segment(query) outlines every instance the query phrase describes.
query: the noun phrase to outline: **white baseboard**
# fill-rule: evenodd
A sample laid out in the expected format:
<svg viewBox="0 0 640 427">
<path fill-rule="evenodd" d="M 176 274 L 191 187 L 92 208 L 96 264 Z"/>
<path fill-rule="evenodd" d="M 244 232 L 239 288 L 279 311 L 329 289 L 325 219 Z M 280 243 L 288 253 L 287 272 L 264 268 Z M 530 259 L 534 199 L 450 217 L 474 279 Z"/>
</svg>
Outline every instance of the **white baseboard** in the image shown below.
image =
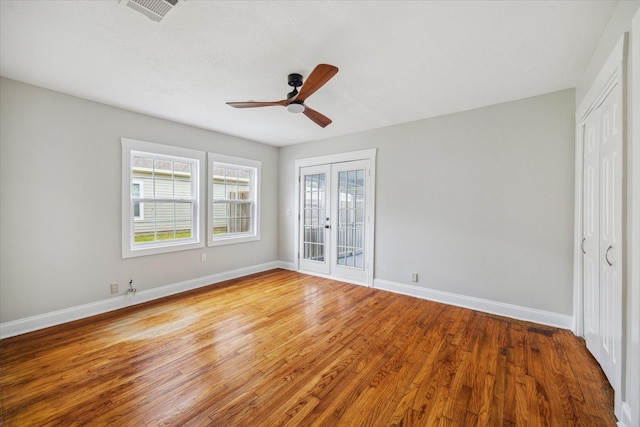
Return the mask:
<svg viewBox="0 0 640 427">
<path fill-rule="evenodd" d="M 374 279 L 374 288 L 433 301 L 503 316 L 571 330 L 573 323 L 573 317 L 571 316 L 509 304 L 467 296 L 400 283 L 378 279 Z"/>
<path fill-rule="evenodd" d="M 277 261 L 277 268 L 279 268 L 292 271 L 297 271 L 295 263 L 288 262 L 282 261 Z"/>
<path fill-rule="evenodd" d="M 43 314 L 4 323 L 0 323 L 0 339 L 6 338 L 92 316 L 157 299 L 182 292 L 240 277 L 276 268 L 284 268 L 279 261 L 276 261 L 215 274 L 137 292 L 134 297 L 128 298 L 124 295 Z"/>
</svg>

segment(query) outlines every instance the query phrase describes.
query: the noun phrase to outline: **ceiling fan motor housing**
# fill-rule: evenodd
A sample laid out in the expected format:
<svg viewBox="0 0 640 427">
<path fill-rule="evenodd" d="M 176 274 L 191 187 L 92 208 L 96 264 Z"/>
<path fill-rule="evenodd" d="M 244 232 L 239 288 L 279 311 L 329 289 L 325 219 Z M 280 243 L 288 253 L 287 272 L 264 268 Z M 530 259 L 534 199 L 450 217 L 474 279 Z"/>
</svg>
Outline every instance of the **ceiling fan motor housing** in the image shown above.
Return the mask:
<svg viewBox="0 0 640 427">
<path fill-rule="evenodd" d="M 288 75 L 288 84 L 293 87 L 296 88 L 302 86 L 303 82 L 303 80 L 302 75 L 295 73 L 293 73 Z"/>
</svg>

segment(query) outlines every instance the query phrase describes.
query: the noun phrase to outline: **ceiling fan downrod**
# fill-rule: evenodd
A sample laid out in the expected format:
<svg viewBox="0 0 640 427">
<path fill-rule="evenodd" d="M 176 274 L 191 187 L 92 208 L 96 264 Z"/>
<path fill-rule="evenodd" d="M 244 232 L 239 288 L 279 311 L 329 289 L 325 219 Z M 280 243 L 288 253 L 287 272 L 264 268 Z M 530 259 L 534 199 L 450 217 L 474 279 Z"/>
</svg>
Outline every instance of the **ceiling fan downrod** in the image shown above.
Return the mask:
<svg viewBox="0 0 640 427">
<path fill-rule="evenodd" d="M 294 98 L 294 101 L 290 102 L 287 106 L 287 110 L 292 113 L 302 113 L 305 109 L 303 103 L 299 101 L 295 101 L 295 98 L 298 94 L 298 87 L 302 86 L 303 82 L 302 74 L 293 73 L 288 75 L 288 85 L 294 87 L 293 91 L 287 94 L 287 99 L 291 99 Z"/>
</svg>

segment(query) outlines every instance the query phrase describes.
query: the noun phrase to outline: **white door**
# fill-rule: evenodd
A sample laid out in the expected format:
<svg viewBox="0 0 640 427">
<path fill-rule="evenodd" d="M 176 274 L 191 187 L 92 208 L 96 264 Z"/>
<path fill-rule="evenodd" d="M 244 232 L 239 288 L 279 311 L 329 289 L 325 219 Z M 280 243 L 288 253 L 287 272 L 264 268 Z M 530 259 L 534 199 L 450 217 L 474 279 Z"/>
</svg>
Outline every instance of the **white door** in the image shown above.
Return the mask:
<svg viewBox="0 0 640 427">
<path fill-rule="evenodd" d="M 330 274 L 330 261 L 328 257 L 330 238 L 330 201 L 329 197 L 330 185 L 330 165 L 316 166 L 301 168 L 299 178 L 300 182 L 299 233 L 298 253 L 299 261 L 299 269 L 313 273 Z"/>
<path fill-rule="evenodd" d="M 335 277 L 366 284 L 367 279 L 366 264 L 366 255 L 367 207 L 368 198 L 366 192 L 368 177 L 368 161 L 356 161 L 336 164 L 332 165 L 332 204 L 331 239 L 332 243 L 331 254 L 331 263 L 332 273 Z"/>
<path fill-rule="evenodd" d="M 621 371 L 620 357 L 622 333 L 622 261 L 620 256 L 622 248 L 622 159 L 621 104 L 622 94 L 618 87 L 614 87 L 598 108 L 592 111 L 585 121 L 584 136 L 583 211 L 583 282 L 585 339 L 588 348 L 602 367 L 611 384 L 616 388 L 616 379 Z"/>
<path fill-rule="evenodd" d="M 369 160 L 360 160 L 300 168 L 299 244 L 299 270 L 329 276 L 358 284 L 369 285 L 372 249 L 371 234 L 372 221 L 370 221 L 373 210 L 372 180 Z"/>
<path fill-rule="evenodd" d="M 599 176 L 600 166 L 600 110 L 596 110 L 590 114 L 585 123 L 584 134 L 583 211 L 583 238 L 581 248 L 583 253 L 584 321 L 584 329 L 586 345 L 597 360 L 599 356 L 600 322 L 600 203 L 600 180 Z"/>
<path fill-rule="evenodd" d="M 599 361 L 611 384 L 616 386 L 616 371 L 621 369 L 620 359 L 622 334 L 622 244 L 622 187 L 623 168 L 621 103 L 622 95 L 617 86 L 607 97 L 601 106 L 600 124 L 601 132 L 600 157 L 600 319 L 600 356 Z"/>
</svg>

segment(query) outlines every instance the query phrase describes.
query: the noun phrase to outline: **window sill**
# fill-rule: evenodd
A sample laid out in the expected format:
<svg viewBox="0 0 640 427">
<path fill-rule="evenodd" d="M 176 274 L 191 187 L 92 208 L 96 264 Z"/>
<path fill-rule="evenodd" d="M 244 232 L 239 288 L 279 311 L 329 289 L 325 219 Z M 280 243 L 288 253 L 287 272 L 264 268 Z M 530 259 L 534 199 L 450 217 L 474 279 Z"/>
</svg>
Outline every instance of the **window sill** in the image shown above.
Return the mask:
<svg viewBox="0 0 640 427">
<path fill-rule="evenodd" d="M 123 252 L 122 255 L 123 259 L 151 255 L 174 252 L 178 251 L 202 248 L 205 246 L 203 242 L 198 242 L 188 241 L 190 242 L 178 243 L 174 243 L 163 245 L 143 246 L 135 248 L 123 248 Z"/>
<path fill-rule="evenodd" d="M 209 247 L 226 245 L 239 243 L 243 243 L 253 241 L 260 241 L 260 235 L 237 235 L 239 236 L 219 237 L 214 239 L 210 238 L 208 245 Z"/>
</svg>

